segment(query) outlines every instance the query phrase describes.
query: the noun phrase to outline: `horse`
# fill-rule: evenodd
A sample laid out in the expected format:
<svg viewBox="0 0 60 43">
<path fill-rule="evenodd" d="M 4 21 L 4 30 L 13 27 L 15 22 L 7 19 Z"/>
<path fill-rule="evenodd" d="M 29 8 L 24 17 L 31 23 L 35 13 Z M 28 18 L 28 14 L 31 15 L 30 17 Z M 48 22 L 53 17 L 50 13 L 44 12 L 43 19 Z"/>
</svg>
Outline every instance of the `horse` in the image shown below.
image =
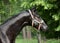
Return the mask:
<svg viewBox="0 0 60 43">
<path fill-rule="evenodd" d="M 23 27 L 28 25 L 31 26 L 36 27 L 34 28 L 38 29 L 38 26 L 40 28 L 39 31 L 41 29 L 45 31 L 46 31 L 48 26 L 47 25 L 44 21 L 38 14 L 35 8 L 30 8 L 32 9 L 25 10 L 18 14 L 10 18 L 2 24 L 0 26 L 0 43 L 15 43 L 15 40 L 18 34 L 19 34 Z M 39 25 L 40 25 L 41 26 L 39 26 Z"/>
</svg>

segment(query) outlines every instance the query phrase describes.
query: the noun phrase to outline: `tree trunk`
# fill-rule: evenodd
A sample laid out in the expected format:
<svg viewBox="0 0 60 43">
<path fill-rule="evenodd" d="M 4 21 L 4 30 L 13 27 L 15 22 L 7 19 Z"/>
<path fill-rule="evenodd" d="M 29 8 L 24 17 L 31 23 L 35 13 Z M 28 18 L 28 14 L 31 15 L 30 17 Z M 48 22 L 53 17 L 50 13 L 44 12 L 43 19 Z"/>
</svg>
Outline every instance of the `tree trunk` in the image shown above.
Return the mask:
<svg viewBox="0 0 60 43">
<path fill-rule="evenodd" d="M 37 35 L 38 43 L 42 43 L 40 31 L 39 33 L 38 31 Z"/>
<path fill-rule="evenodd" d="M 23 35 L 23 38 L 26 39 L 26 27 L 24 27 L 22 31 Z"/>
<path fill-rule="evenodd" d="M 47 37 L 43 36 L 43 43 L 46 43 L 46 38 Z"/>
<path fill-rule="evenodd" d="M 31 34 L 30 27 L 28 26 L 26 27 L 27 31 L 27 38 L 30 39 L 31 39 Z"/>
</svg>

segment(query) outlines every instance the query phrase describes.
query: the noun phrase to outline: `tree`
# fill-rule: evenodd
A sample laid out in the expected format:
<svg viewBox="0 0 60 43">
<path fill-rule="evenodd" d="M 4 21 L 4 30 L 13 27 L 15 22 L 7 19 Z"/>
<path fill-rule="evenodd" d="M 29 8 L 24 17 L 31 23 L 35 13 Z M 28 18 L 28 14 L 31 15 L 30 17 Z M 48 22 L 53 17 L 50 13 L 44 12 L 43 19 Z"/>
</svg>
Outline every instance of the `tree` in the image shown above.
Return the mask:
<svg viewBox="0 0 60 43">
<path fill-rule="evenodd" d="M 31 39 L 31 30 L 29 29 L 32 29 L 28 26 L 26 27 L 27 33 L 27 38 L 30 39 Z"/>
<path fill-rule="evenodd" d="M 26 39 L 27 38 L 26 35 L 26 27 L 24 27 L 22 31 L 23 34 L 23 38 Z"/>
</svg>

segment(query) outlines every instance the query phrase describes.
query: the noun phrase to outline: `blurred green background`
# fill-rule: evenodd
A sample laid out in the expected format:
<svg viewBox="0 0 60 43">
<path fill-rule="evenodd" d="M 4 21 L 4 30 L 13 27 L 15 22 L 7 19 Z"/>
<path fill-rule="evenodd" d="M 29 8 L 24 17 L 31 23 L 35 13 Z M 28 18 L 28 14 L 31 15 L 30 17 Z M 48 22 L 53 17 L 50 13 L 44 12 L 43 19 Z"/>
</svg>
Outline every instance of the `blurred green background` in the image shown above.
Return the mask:
<svg viewBox="0 0 60 43">
<path fill-rule="evenodd" d="M 17 14 L 24 10 L 29 9 L 35 6 L 36 6 L 38 13 L 40 16 L 41 18 L 42 16 L 42 18 L 47 24 L 49 28 L 50 32 L 44 32 L 46 33 L 42 32 L 41 31 L 41 35 L 46 37 L 46 42 L 49 43 L 60 43 L 59 41 L 60 39 L 59 40 L 60 36 L 60 0 L 0 0 L 0 24 L 1 24 L 9 18 L 12 17 L 12 16 Z M 27 42 L 25 43 L 37 43 L 37 39 L 36 36 L 37 38 L 36 34 L 37 34 L 36 30 L 32 29 L 33 27 L 31 29 L 32 39 L 30 40 L 26 39 L 25 41 L 22 36 L 24 36 L 22 34 L 24 33 L 20 32 L 21 33 L 17 36 L 16 43 L 22 42 L 21 43 Z"/>
</svg>

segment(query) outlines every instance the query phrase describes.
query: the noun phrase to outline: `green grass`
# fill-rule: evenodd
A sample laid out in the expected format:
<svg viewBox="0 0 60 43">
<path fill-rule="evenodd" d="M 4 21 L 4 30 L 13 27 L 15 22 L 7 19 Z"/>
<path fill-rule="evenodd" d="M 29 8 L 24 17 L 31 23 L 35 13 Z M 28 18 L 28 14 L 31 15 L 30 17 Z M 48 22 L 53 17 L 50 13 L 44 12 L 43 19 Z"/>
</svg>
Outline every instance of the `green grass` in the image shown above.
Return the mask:
<svg viewBox="0 0 60 43">
<path fill-rule="evenodd" d="M 55 39 L 49 39 L 51 40 L 47 40 L 47 43 L 60 43 L 60 38 L 59 40 Z"/>
<path fill-rule="evenodd" d="M 30 39 L 32 40 L 26 39 L 27 40 L 21 39 L 16 39 L 16 43 L 38 43 L 37 39 Z M 60 43 L 60 40 L 59 42 L 60 38 L 59 40 L 55 39 L 50 39 L 45 42 L 47 43 Z M 43 43 L 43 42 L 42 41 L 42 43 Z"/>
<path fill-rule="evenodd" d="M 16 43 L 37 43 L 37 40 L 35 39 L 30 39 L 32 40 L 26 39 L 27 40 L 21 39 L 16 39 Z"/>
</svg>

